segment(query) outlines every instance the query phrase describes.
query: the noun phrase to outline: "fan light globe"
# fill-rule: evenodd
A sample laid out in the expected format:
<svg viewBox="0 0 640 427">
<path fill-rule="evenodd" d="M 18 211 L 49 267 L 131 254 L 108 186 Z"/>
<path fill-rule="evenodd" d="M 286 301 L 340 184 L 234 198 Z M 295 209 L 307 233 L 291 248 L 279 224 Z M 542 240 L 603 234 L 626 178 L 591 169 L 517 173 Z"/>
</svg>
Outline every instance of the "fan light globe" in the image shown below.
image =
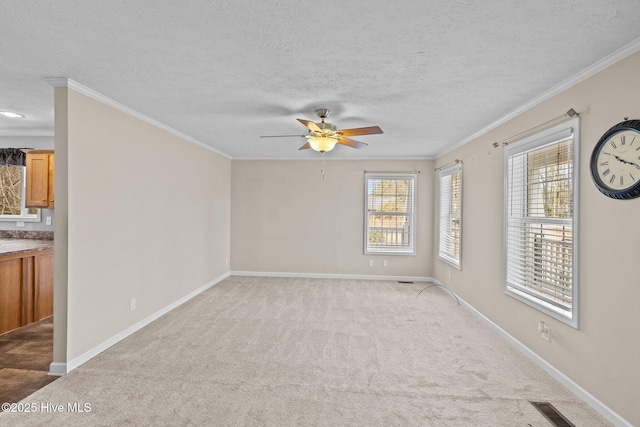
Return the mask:
<svg viewBox="0 0 640 427">
<path fill-rule="evenodd" d="M 335 146 L 337 142 L 337 138 L 325 137 L 313 137 L 308 139 L 309 144 L 313 150 L 321 153 L 331 151 Z"/>
</svg>

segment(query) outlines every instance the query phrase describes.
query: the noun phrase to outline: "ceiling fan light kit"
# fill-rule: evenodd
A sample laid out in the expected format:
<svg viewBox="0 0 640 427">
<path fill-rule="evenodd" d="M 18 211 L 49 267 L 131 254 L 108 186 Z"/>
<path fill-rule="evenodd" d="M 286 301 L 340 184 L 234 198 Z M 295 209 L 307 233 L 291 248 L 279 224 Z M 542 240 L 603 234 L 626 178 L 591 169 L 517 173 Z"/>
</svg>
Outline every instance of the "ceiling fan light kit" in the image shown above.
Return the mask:
<svg viewBox="0 0 640 427">
<path fill-rule="evenodd" d="M 336 127 L 330 123 L 324 122 L 330 111 L 328 108 L 319 108 L 314 111 L 322 121 L 317 123 L 302 119 L 296 119 L 309 130 L 309 135 L 291 135 L 269 136 L 261 136 L 262 138 L 271 137 L 303 137 L 307 138 L 307 143 L 298 149 L 301 150 L 312 148 L 316 152 L 324 153 L 332 150 L 338 144 L 358 149 L 365 148 L 368 144 L 364 143 L 348 138 L 348 136 L 378 134 L 384 133 L 379 126 L 374 126 L 359 128 L 336 130 Z"/>
<path fill-rule="evenodd" d="M 334 148 L 338 141 L 338 138 L 326 137 L 312 137 L 308 139 L 308 141 L 311 148 L 316 151 L 322 153 L 330 151 Z"/>
</svg>

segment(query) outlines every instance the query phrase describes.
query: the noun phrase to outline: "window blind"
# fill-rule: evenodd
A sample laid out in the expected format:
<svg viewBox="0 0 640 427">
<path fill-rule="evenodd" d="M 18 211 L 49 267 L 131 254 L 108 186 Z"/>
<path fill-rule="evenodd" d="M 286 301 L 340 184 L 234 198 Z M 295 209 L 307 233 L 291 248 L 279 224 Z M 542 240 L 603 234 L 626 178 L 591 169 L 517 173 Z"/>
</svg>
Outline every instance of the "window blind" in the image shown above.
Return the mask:
<svg viewBox="0 0 640 427">
<path fill-rule="evenodd" d="M 415 254 L 415 236 L 415 196 L 416 174 L 374 174 L 366 173 L 365 178 L 365 253 L 392 253 Z"/>
<path fill-rule="evenodd" d="M 552 310 L 571 317 L 574 296 L 573 281 L 574 251 L 574 168 L 573 135 L 539 146 L 518 148 L 507 150 L 506 221 L 506 286 Z"/>
<path fill-rule="evenodd" d="M 461 267 L 461 227 L 462 203 L 462 163 L 445 169 L 440 171 L 439 200 L 439 257 L 446 262 L 458 268 Z"/>
</svg>

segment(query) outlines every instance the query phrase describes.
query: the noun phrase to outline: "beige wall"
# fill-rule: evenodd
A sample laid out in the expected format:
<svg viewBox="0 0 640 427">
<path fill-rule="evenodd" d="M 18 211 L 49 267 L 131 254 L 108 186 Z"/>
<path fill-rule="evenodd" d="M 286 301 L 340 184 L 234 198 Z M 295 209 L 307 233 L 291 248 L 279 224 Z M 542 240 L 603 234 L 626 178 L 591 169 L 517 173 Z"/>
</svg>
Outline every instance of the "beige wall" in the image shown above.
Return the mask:
<svg viewBox="0 0 640 427">
<path fill-rule="evenodd" d="M 433 277 L 450 287 L 475 308 L 634 425 L 640 425 L 640 412 L 637 405 L 640 400 L 640 336 L 638 329 L 640 322 L 640 278 L 638 266 L 640 251 L 640 198 L 628 201 L 613 200 L 601 195 L 592 183 L 589 167 L 590 154 L 602 133 L 626 117 L 640 119 L 640 53 L 636 53 L 611 67 L 546 101 L 490 132 L 439 159 L 436 165 L 442 165 L 456 158 L 464 161 L 463 196 L 463 271 L 458 271 L 438 260 L 434 260 Z M 563 113 L 572 107 L 581 115 L 579 218 L 579 243 L 580 329 L 576 330 L 504 294 L 502 282 L 503 188 L 503 148 L 492 148 L 493 141 L 500 141 Z M 538 320 L 543 320 L 551 326 L 551 342 L 543 341 L 537 331 Z"/>
<path fill-rule="evenodd" d="M 425 160 L 405 161 L 376 161 L 328 160 L 325 167 L 326 177 L 322 180 L 320 153 L 317 161 L 300 160 L 265 161 L 251 160 L 234 160 L 232 170 L 231 266 L 233 271 L 359 275 L 430 276 L 432 260 L 432 236 L 433 162 Z M 419 171 L 417 186 L 417 220 L 417 256 L 363 255 L 364 170 L 371 171 Z M 368 265 L 370 258 L 375 262 L 373 268 Z M 387 267 L 382 266 L 385 259 L 389 262 Z"/>
<path fill-rule="evenodd" d="M 56 151 L 66 157 L 67 163 L 56 155 L 56 165 L 62 181 L 56 181 L 57 186 L 68 179 L 67 192 L 56 189 L 57 213 L 64 214 L 60 228 L 56 227 L 56 252 L 60 241 L 60 256 L 56 253 L 56 300 L 60 295 L 60 281 L 67 280 L 67 360 L 74 359 L 138 322 L 227 273 L 230 242 L 230 160 L 73 90 L 59 87 L 56 91 L 56 119 L 65 112 L 57 110 L 67 94 L 66 123 L 56 125 Z M 65 141 L 57 132 L 66 126 L 69 132 Z M 67 243 L 62 236 L 68 214 Z M 132 297 L 137 301 L 136 311 L 129 310 Z M 64 273 L 65 254 L 68 258 L 66 279 Z M 64 351 L 57 349 L 56 356 L 63 357 Z M 69 247 L 66 254 L 62 243 Z"/>
</svg>

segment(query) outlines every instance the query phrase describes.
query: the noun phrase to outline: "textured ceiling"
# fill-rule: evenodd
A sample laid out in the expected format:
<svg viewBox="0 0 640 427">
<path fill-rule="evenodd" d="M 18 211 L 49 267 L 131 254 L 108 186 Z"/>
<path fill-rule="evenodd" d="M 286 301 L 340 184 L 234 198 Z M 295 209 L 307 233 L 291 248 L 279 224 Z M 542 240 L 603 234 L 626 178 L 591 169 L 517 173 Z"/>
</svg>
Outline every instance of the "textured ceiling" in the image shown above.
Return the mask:
<svg viewBox="0 0 640 427">
<path fill-rule="evenodd" d="M 364 151 L 339 146 L 328 155 L 337 158 L 434 158 L 614 52 L 640 39 L 640 0 L 433 1 L 419 0 L 387 1 L 240 1 L 218 0 L 167 1 L 3 0 L 0 4 L 0 110 L 12 110 L 27 115 L 23 120 L 0 119 L 0 135 L 53 132 L 53 89 L 44 79 L 64 76 L 235 158 L 310 158 L 318 153 L 297 150 L 305 141 L 301 138 L 259 139 L 259 135 L 304 134 L 305 129 L 295 118 L 315 120 L 314 108 L 331 107 L 329 121 L 341 128 L 380 125 L 385 134 L 353 138 L 370 144 Z"/>
</svg>

